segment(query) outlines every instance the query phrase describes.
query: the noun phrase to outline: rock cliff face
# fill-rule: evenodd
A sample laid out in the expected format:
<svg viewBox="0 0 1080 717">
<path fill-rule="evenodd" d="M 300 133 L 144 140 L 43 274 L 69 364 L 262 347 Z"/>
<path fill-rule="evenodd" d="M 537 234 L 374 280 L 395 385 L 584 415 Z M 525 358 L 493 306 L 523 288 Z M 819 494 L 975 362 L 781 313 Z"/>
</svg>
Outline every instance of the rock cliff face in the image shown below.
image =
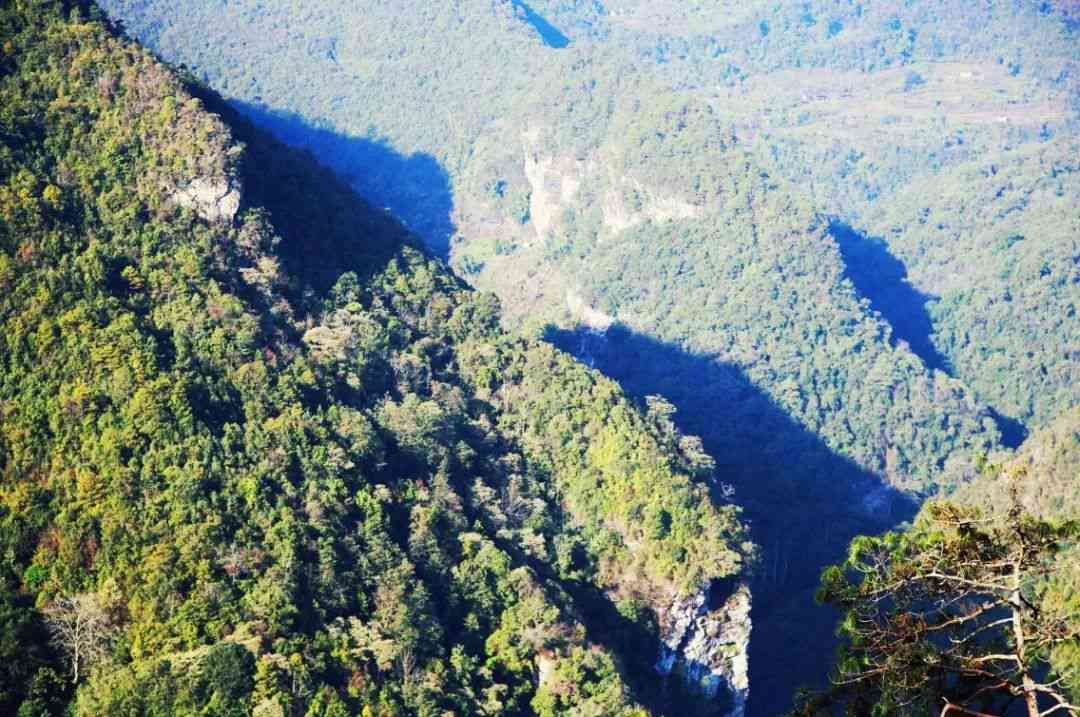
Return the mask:
<svg viewBox="0 0 1080 717">
<path fill-rule="evenodd" d="M 730 700 L 730 708 L 726 713 L 727 717 L 744 717 L 749 690 L 748 657 L 751 622 L 750 614 L 751 598 L 749 587 L 744 583 L 731 584 L 724 582 L 714 584 L 693 595 L 677 598 L 661 616 L 662 643 L 656 671 L 665 676 L 674 674 L 690 686 L 696 686 L 710 698 Z"/>
<path fill-rule="evenodd" d="M 537 240 L 544 241 L 550 230 L 556 227 L 567 210 L 583 215 L 593 202 L 597 202 L 603 218 L 603 226 L 614 236 L 648 221 L 659 223 L 702 217 L 703 209 L 674 194 L 649 186 L 611 166 L 595 153 L 582 159 L 547 153 L 541 141 L 542 130 L 534 128 L 523 132 L 524 161 L 522 170 L 530 188 L 530 223 L 534 227 Z M 599 196 L 595 196 L 583 187 L 599 190 Z"/>
<path fill-rule="evenodd" d="M 588 173 L 586 163 L 569 157 L 557 157 L 545 154 L 541 151 L 539 130 L 532 130 L 523 133 L 524 158 L 523 171 L 530 188 L 530 221 L 535 230 L 537 240 L 543 241 L 560 219 L 564 211 L 575 206 L 579 190 Z"/>
<path fill-rule="evenodd" d="M 180 206 L 191 209 L 210 222 L 232 222 L 240 206 L 240 193 L 228 179 L 196 178 L 173 196 L 173 200 Z"/>
</svg>

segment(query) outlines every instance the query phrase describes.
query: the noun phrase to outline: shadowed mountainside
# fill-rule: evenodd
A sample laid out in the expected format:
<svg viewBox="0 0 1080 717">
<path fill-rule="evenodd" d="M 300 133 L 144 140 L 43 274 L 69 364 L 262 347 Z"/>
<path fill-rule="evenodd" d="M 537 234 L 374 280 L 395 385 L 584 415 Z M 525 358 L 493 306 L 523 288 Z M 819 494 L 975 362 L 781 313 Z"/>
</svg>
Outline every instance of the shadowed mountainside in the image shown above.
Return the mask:
<svg viewBox="0 0 1080 717">
<path fill-rule="evenodd" d="M 775 715 L 787 708 L 798 685 L 823 682 L 833 655 L 835 615 L 828 609 L 815 606 L 813 598 L 822 568 L 843 558 L 852 536 L 893 528 L 914 515 L 915 503 L 851 461 L 834 453 L 816 436 L 797 423 L 735 367 L 631 331 L 617 324 L 604 333 L 549 329 L 546 338 L 621 383 L 630 394 L 641 400 L 650 395 L 661 394 L 678 409 L 672 419 L 681 431 L 702 437 L 705 449 L 716 460 L 717 492 L 722 496 L 724 483 L 734 487 L 733 500 L 745 509 L 754 540 L 761 548 L 761 559 L 753 581 L 754 602 L 750 662 L 750 715 Z"/>
<path fill-rule="evenodd" d="M 453 211 L 453 194 L 447 172 L 435 158 L 425 152 L 404 156 L 384 141 L 371 137 L 346 136 L 332 129 L 328 123 L 307 120 L 299 115 L 233 99 L 231 103 L 246 117 L 287 144 L 309 150 L 344 179 L 373 206 L 386 209 L 424 240 L 429 250 L 445 260 L 449 254 L 450 240 L 456 230 L 451 218 Z"/>
<path fill-rule="evenodd" d="M 834 220 L 830 225 L 830 233 L 836 241 L 846 267 L 845 273 L 860 294 L 868 300 L 872 309 L 876 311 L 893 327 L 893 342 L 904 341 L 929 369 L 951 373 L 948 359 L 937 350 L 933 343 L 933 327 L 927 306 L 935 298 L 921 293 L 909 283 L 904 263 L 891 254 L 886 243 L 879 239 L 866 237 L 847 224 Z"/>
<path fill-rule="evenodd" d="M 512 0 L 512 4 L 520 16 L 536 31 L 547 46 L 556 49 L 566 48 L 570 43 L 569 38 L 526 3 L 516 0 Z"/>
<path fill-rule="evenodd" d="M 845 274 L 859 292 L 892 328 L 893 342 L 904 341 L 929 369 L 941 371 L 955 377 L 955 372 L 948 358 L 937 349 L 934 342 L 935 327 L 927 307 L 938 298 L 922 293 L 910 283 L 905 263 L 891 252 L 885 241 L 875 237 L 869 237 L 842 221 L 832 220 L 829 231 L 836 241 L 845 265 Z M 1010 448 L 1017 448 L 1026 438 L 1028 431 L 1023 423 L 990 407 L 990 413 L 1001 431 L 1002 443 Z"/>
</svg>

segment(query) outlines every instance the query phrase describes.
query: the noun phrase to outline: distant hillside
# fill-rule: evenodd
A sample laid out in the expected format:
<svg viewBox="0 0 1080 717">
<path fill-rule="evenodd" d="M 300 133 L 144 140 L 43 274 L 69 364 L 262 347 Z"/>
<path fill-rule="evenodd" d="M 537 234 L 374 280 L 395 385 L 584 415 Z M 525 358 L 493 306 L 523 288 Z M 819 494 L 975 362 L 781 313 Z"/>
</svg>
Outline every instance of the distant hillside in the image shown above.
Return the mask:
<svg viewBox="0 0 1080 717">
<path fill-rule="evenodd" d="M 940 173 L 938 191 L 929 194 L 924 185 L 914 185 L 898 193 L 887 205 L 868 213 L 866 222 L 908 267 L 911 284 L 936 299 L 931 306 L 934 342 L 978 396 L 1006 415 L 1044 426 L 1075 402 L 1080 375 L 1080 216 L 1076 210 L 1080 189 L 1080 140 L 1075 136 L 1059 136 L 1034 146 L 1021 147 L 959 165 Z"/>
<path fill-rule="evenodd" d="M 789 193 L 810 212 L 841 219 L 856 231 L 883 237 L 892 256 L 907 266 L 902 276 L 926 297 L 893 306 L 855 287 L 892 326 L 892 344 L 903 340 L 930 369 L 943 368 L 970 388 L 1010 438 L 1079 398 L 1056 350 L 1042 360 L 1049 386 L 995 390 L 1001 374 L 961 337 L 982 330 L 973 312 L 936 303 L 940 295 L 917 272 L 917 256 L 956 248 L 942 234 L 881 232 L 880 212 L 893 213 L 892 227 L 914 225 L 923 210 L 901 196 L 942 196 L 937 187 L 967 187 L 953 172 L 990 163 L 1004 148 L 1067 157 L 1063 142 L 1077 128 L 1077 31 L 1070 4 L 997 3 L 985 9 L 958 2 L 857 7 L 825 2 L 790 6 L 748 2 L 736 13 L 693 3 L 555 3 L 465 2 L 400 12 L 400 4 L 374 3 L 361 10 L 309 3 L 302 14 L 282 6 L 178 7 L 141 0 L 109 0 L 104 6 L 167 57 L 187 63 L 279 135 L 322 153 L 346 174 L 367 166 L 386 179 L 355 178 L 358 189 L 383 202 L 393 175 L 413 178 L 396 199 L 433 246 L 449 248 L 454 264 L 471 282 L 498 292 L 512 318 L 548 319 L 570 329 L 593 300 L 589 276 L 625 242 L 625 229 L 653 244 L 698 218 L 723 227 L 721 186 L 747 192 L 725 168 L 727 146 L 739 145 L 753 164 L 788 181 L 770 216 L 777 216 Z M 874 424 L 841 383 L 814 381 L 836 393 L 842 403 L 835 418 L 852 428 L 824 429 L 812 411 L 785 401 L 781 384 L 814 370 L 809 364 L 771 365 L 752 381 L 838 452 L 881 474 L 891 447 L 900 456 L 926 455 L 918 440 L 869 438 Z M 654 332 L 665 320 L 639 314 L 614 316 L 659 339 L 676 340 L 691 352 L 731 337 L 691 340 L 685 329 Z M 942 456 L 928 457 L 924 466 L 890 460 L 894 474 L 913 474 L 930 483 Z M 1075 231 L 1060 224 L 1046 227 L 1040 241 L 1066 251 Z M 396 167 L 368 148 L 384 138 L 411 159 Z M 1072 302 L 1031 285 L 1029 305 L 1050 313 L 1050 305 Z M 843 252 L 821 272 L 867 273 Z M 554 48 L 537 28 L 540 21 L 561 32 L 568 44 Z M 959 242 L 986 245 L 985 232 L 965 224 Z M 925 311 L 926 330 L 908 336 L 909 313 Z M 1079 325 L 1067 314 L 1058 333 L 1075 337 Z M 700 316 L 693 329 L 714 334 L 720 329 Z M 759 221 L 758 228 L 782 236 L 787 228 Z M 842 315 L 846 309 L 828 303 L 813 310 Z M 728 229 L 716 231 L 720 242 L 737 242 Z M 418 170 L 428 157 L 443 169 Z M 674 287 L 672 301 L 681 306 L 684 290 Z M 426 113 L 402 112 L 405 107 L 427 107 Z M 1067 185 L 1062 203 L 1077 199 Z"/>
<path fill-rule="evenodd" d="M 983 475 L 957 492 L 957 499 L 991 510 L 998 510 L 1009 503 L 1009 477 L 1020 476 L 1020 496 L 1022 504 L 1030 513 L 1043 519 L 1060 520 L 1076 518 L 1080 513 L 1080 409 L 1072 409 L 1031 435 L 1016 452 L 995 456 L 987 465 Z"/>
<path fill-rule="evenodd" d="M 7 714 L 391 715 L 440 714 L 684 714 L 715 709 L 698 686 L 730 705 L 745 699 L 746 591 L 738 582 L 753 556 L 736 508 L 725 501 L 698 443 L 678 433 L 662 414 L 643 414 L 614 384 L 546 344 L 509 337 L 500 329 L 497 299 L 468 290 L 391 218 L 366 204 L 308 155 L 286 148 L 246 123 L 215 94 L 189 83 L 107 27 L 97 10 L 73 1 L 6 4 L 0 14 L 0 712 Z M 662 681 L 653 667 L 660 654 L 677 677 Z M 696 632 L 720 624 L 725 636 Z"/>
</svg>

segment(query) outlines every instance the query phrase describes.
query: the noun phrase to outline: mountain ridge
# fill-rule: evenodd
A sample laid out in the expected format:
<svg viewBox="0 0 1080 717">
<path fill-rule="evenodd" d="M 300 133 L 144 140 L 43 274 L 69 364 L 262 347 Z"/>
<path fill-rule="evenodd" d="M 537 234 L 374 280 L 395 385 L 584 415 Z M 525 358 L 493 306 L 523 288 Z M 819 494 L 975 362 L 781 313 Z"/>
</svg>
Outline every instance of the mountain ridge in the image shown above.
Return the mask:
<svg viewBox="0 0 1080 717">
<path fill-rule="evenodd" d="M 0 334 L 0 472 L 0 616 L 4 620 L 3 705 L 22 713 L 291 714 L 563 713 L 568 710 L 638 715 L 702 703 L 676 679 L 661 691 L 653 667 L 663 636 L 658 620 L 670 606 L 746 569 L 754 558 L 735 506 L 710 499 L 711 464 L 683 446 L 680 434 L 638 411 L 617 386 L 549 346 L 502 333 L 495 297 L 471 292 L 391 217 L 368 206 L 328 170 L 254 129 L 209 90 L 186 84 L 139 46 L 110 32 L 93 5 L 59 1 L 10 5 L 1 11 L 0 140 Z M 703 675 L 723 688 L 731 658 L 745 648 L 737 640 L 710 653 Z M 100 631 L 67 638 L 62 625 L 85 617 Z"/>
</svg>

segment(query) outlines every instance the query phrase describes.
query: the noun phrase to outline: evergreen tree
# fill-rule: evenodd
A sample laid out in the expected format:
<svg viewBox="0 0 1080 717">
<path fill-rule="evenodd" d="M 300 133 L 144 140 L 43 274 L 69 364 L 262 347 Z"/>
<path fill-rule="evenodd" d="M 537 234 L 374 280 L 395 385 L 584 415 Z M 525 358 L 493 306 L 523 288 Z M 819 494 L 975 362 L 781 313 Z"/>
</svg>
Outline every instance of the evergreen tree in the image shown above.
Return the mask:
<svg viewBox="0 0 1080 717">
<path fill-rule="evenodd" d="M 1005 715 L 1021 703 L 1030 717 L 1080 714 L 1047 662 L 1052 651 L 1064 645 L 1080 646 L 1080 628 L 1076 616 L 1042 599 L 1057 567 L 1056 558 L 1080 533 L 1078 521 L 1054 523 L 1031 517 L 1015 499 L 1007 513 L 995 515 L 945 502 L 930 504 L 911 531 L 856 539 L 846 563 L 825 570 L 818 599 L 846 611 L 839 630 L 844 641 L 830 691 L 802 696 L 796 714 L 805 716 L 837 713 L 887 715 Z"/>
</svg>

